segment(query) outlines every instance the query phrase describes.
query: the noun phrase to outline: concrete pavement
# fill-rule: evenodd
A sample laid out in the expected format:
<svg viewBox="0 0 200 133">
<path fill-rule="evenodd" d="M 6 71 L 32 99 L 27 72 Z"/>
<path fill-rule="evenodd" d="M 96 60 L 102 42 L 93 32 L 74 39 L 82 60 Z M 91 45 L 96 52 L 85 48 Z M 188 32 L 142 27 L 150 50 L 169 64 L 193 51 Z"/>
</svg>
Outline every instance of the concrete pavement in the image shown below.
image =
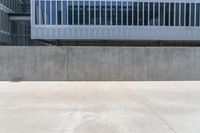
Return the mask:
<svg viewBox="0 0 200 133">
<path fill-rule="evenodd" d="M 0 133 L 200 133 L 200 82 L 0 82 Z"/>
</svg>

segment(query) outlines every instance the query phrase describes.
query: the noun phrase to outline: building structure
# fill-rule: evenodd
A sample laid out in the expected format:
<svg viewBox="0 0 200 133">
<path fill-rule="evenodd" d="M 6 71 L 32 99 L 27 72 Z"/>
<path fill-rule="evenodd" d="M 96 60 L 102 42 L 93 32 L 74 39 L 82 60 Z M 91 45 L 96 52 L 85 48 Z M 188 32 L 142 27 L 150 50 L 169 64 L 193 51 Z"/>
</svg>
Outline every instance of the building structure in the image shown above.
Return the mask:
<svg viewBox="0 0 200 133">
<path fill-rule="evenodd" d="M 9 20 L 9 13 L 12 13 L 21 12 L 21 2 L 23 1 L 17 0 L 1 0 L 0 3 L 0 19 L 1 17 L 0 22 L 0 43 L 3 44 L 7 44 L 11 43 L 11 22 Z"/>
<path fill-rule="evenodd" d="M 162 41 L 166 42 L 173 41 L 200 41 L 200 0 L 181 0 L 177 1 L 171 0 L 103 0 L 99 1 L 85 0 L 10 0 L 1 0 L 0 3 L 0 43 L 4 45 L 43 45 L 53 44 L 58 45 L 60 44 L 65 45 L 67 41 L 84 41 L 98 40 L 121 41 Z M 35 40 L 40 40 L 40 42 L 35 43 Z M 31 20 L 29 17 L 31 14 Z"/>
<path fill-rule="evenodd" d="M 36 44 L 35 42 L 37 41 L 31 40 L 31 34 L 30 15 L 30 0 L 0 0 L 0 45 L 8 45 L 27 46 L 29 45 L 42 44 L 38 42 Z"/>
<path fill-rule="evenodd" d="M 50 44 L 61 45 L 65 45 L 67 41 L 94 40 L 127 41 L 162 41 L 166 42 L 171 41 L 200 41 L 200 0 L 121 0 L 106 0 L 102 1 L 82 0 L 5 0 L 1 0 L 0 3 L 0 43 L 4 45 L 46 45 Z M 40 40 L 36 44 L 34 40 Z M 31 21 L 29 17 L 31 14 Z"/>
<path fill-rule="evenodd" d="M 151 40 L 155 41 L 159 40 L 166 41 L 200 41 L 200 0 L 130 0 L 62 0 L 32 0 L 31 5 L 32 8 L 31 13 L 31 23 L 32 39 L 57 40 L 127 40 Z"/>
</svg>

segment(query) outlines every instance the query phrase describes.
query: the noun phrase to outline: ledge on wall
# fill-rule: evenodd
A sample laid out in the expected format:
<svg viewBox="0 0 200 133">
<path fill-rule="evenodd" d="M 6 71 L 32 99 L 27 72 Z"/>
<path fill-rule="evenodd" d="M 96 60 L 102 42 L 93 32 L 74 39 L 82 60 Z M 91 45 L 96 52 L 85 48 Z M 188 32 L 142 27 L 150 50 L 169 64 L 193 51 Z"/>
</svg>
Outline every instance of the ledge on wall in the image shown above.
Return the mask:
<svg viewBox="0 0 200 133">
<path fill-rule="evenodd" d="M 45 42 L 47 43 L 52 45 L 50 46 L 124 46 L 147 47 L 181 47 L 193 47 L 200 46 L 200 41 L 149 41 L 142 41 L 144 40 L 138 41 L 132 41 L 126 40 L 128 41 L 120 40 L 37 40 L 41 42 Z"/>
</svg>

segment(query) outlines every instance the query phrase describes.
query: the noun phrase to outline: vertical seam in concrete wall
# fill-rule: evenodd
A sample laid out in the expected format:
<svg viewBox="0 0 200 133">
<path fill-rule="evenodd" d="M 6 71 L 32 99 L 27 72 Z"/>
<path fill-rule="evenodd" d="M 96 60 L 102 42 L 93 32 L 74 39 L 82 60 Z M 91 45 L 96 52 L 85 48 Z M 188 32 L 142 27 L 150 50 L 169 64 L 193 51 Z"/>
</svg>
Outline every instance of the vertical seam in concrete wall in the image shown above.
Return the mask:
<svg viewBox="0 0 200 133">
<path fill-rule="evenodd" d="M 67 61 L 67 75 L 66 80 L 69 81 L 70 81 L 69 74 L 69 49 L 68 51 L 69 47 L 68 45 L 67 48 L 67 56 L 66 54 L 67 58 L 66 56 L 67 60 L 66 63 Z"/>
<path fill-rule="evenodd" d="M 122 69 L 120 65 L 121 63 L 121 47 L 119 45 L 118 52 L 119 52 L 118 55 L 118 69 L 117 67 L 118 71 L 117 76 L 118 74 L 117 80 L 120 81 L 121 79 L 121 75 Z"/>
</svg>

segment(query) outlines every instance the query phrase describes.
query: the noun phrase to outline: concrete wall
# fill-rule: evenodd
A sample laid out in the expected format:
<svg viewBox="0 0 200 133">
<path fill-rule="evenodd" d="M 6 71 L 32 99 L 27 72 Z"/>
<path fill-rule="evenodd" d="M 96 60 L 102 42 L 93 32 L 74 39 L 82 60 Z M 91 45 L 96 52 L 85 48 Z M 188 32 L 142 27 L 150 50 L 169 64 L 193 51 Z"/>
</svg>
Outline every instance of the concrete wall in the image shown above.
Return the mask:
<svg viewBox="0 0 200 133">
<path fill-rule="evenodd" d="M 200 47 L 126 47 L 108 46 L 110 47 L 102 46 L 104 47 L 96 46 L 73 46 L 51 47 L 44 47 L 40 46 L 32 47 L 12 47 L 2 46 L 0 49 L 0 80 L 16 81 L 21 80 L 71 80 L 69 81 L 78 80 L 200 80 Z"/>
</svg>

